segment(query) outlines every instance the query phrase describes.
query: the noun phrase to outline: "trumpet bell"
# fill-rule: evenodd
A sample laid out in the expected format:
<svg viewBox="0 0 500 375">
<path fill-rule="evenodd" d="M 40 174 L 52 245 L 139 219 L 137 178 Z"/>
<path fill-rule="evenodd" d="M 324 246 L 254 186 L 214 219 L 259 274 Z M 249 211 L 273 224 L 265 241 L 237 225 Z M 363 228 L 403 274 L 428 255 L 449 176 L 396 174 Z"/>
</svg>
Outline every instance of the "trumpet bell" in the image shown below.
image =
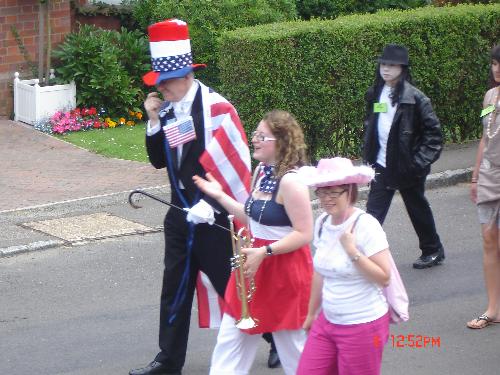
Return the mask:
<svg viewBox="0 0 500 375">
<path fill-rule="evenodd" d="M 258 326 L 258 321 L 250 317 L 246 317 L 248 318 L 242 318 L 236 321 L 236 322 L 235 326 L 239 329 L 249 329 L 254 328 Z"/>
<path fill-rule="evenodd" d="M 233 215 L 228 215 L 229 225 L 231 235 L 233 254 L 233 258 L 231 258 L 231 267 L 234 274 L 237 292 L 241 303 L 241 318 L 234 323 L 238 329 L 250 329 L 255 327 L 258 325 L 258 321 L 249 316 L 248 302 L 250 301 L 256 289 L 255 284 L 253 279 L 249 281 L 249 285 L 247 286 L 246 278 L 244 272 L 243 267 L 246 257 L 240 252 L 243 246 L 251 246 L 252 242 L 249 236 L 243 236 L 243 232 L 246 228 L 241 228 L 235 236 L 234 228 Z"/>
</svg>

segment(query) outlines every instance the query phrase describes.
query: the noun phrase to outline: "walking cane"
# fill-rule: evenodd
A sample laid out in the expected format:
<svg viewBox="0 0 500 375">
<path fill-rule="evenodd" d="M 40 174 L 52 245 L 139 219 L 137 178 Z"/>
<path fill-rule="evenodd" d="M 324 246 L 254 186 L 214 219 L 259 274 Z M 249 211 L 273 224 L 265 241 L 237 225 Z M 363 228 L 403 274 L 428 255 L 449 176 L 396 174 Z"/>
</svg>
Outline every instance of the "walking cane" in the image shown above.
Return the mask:
<svg viewBox="0 0 500 375">
<path fill-rule="evenodd" d="M 162 203 L 168 206 L 184 212 L 186 213 L 189 212 L 189 208 L 182 208 L 167 201 L 159 197 L 139 189 L 137 189 L 130 192 L 128 197 L 128 201 L 131 206 L 136 209 L 143 207 L 139 205 L 133 201 L 133 196 L 136 194 L 141 194 L 146 196 L 152 199 Z M 216 223 L 212 224 L 218 227 L 227 231 L 231 231 L 229 229 L 223 226 Z"/>
</svg>

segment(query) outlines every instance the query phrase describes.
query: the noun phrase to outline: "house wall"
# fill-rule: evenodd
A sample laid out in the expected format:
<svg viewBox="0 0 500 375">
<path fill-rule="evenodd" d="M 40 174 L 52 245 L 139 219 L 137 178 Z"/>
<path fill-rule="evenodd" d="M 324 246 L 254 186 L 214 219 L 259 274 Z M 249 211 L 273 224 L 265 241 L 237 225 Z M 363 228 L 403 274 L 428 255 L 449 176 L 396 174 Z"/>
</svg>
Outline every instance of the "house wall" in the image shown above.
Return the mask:
<svg viewBox="0 0 500 375">
<path fill-rule="evenodd" d="M 121 22 L 119 18 L 111 16 L 99 15 L 88 16 L 79 14 L 75 14 L 73 19 L 72 26 L 72 31 L 78 31 L 79 25 L 93 25 L 102 29 L 111 30 L 115 30 L 119 31 L 121 27 Z"/>
<path fill-rule="evenodd" d="M 13 109 L 13 99 L 12 84 L 14 76 L 14 72 L 19 71 L 21 79 L 33 78 L 12 31 L 12 27 L 16 28 L 31 60 L 37 64 L 38 58 L 38 18 L 39 0 L 0 0 L 0 116 L 11 116 Z M 50 0 L 51 39 L 53 48 L 59 43 L 63 41 L 65 35 L 71 31 L 71 11 L 70 0 Z"/>
</svg>

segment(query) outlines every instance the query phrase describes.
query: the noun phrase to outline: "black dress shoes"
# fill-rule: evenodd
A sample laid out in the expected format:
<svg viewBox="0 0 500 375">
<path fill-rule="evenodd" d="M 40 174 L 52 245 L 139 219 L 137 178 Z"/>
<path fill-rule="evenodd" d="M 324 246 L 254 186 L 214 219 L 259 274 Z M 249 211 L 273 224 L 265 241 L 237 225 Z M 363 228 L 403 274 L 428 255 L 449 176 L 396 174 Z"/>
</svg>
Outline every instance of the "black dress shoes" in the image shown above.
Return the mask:
<svg viewBox="0 0 500 375">
<path fill-rule="evenodd" d="M 168 367 L 161 363 L 156 361 L 153 361 L 146 366 L 142 368 L 136 369 L 134 369 L 129 372 L 129 375 L 181 375 L 181 372 L 173 372 L 167 368 Z"/>
<path fill-rule="evenodd" d="M 269 369 L 270 368 L 277 368 L 281 366 L 280 360 L 277 352 L 276 349 L 272 348 L 271 349 L 269 353 L 268 364 Z"/>
<path fill-rule="evenodd" d="M 442 247 L 440 250 L 432 254 L 425 256 L 420 256 L 413 264 L 413 268 L 418 269 L 423 269 L 432 267 L 436 265 L 439 265 L 445 258 L 444 250 Z"/>
</svg>

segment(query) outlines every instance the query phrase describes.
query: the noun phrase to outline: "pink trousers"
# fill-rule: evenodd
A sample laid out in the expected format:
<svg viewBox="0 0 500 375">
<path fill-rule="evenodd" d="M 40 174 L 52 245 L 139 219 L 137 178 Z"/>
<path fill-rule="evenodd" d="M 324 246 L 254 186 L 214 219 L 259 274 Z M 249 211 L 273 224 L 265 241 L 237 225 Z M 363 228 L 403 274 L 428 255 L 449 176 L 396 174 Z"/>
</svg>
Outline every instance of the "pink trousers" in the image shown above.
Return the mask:
<svg viewBox="0 0 500 375">
<path fill-rule="evenodd" d="M 297 375 L 380 375 L 383 350 L 389 335 L 389 313 L 372 322 L 349 325 L 342 325 L 330 323 L 321 312 L 313 324 L 308 336 L 298 367 Z"/>
</svg>

